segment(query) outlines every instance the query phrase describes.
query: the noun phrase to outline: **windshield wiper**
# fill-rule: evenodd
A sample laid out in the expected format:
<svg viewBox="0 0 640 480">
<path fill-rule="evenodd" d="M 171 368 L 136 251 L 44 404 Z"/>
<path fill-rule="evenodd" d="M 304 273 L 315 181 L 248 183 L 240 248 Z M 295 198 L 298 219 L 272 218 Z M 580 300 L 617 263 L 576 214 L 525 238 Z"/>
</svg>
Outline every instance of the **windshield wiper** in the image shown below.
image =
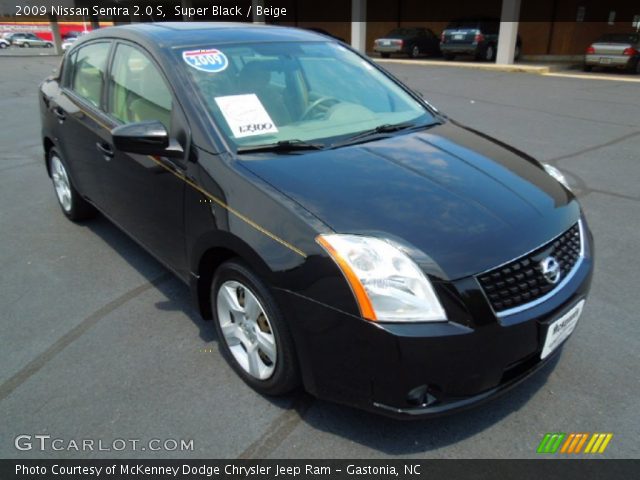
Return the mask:
<svg viewBox="0 0 640 480">
<path fill-rule="evenodd" d="M 306 142 L 299 140 L 284 140 L 269 144 L 252 145 L 238 148 L 236 153 L 246 153 L 269 152 L 284 153 L 305 150 L 320 150 L 324 148 L 324 144 Z"/>
<path fill-rule="evenodd" d="M 420 129 L 430 127 L 439 124 L 439 122 L 429 123 L 426 124 L 422 123 L 418 124 L 411 122 L 402 122 L 404 123 L 392 124 L 383 124 L 371 129 L 356 134 L 348 138 L 341 142 L 331 145 L 331 148 L 335 148 L 359 143 L 372 137 L 376 137 L 382 134 L 393 133 L 398 131 Z"/>
</svg>

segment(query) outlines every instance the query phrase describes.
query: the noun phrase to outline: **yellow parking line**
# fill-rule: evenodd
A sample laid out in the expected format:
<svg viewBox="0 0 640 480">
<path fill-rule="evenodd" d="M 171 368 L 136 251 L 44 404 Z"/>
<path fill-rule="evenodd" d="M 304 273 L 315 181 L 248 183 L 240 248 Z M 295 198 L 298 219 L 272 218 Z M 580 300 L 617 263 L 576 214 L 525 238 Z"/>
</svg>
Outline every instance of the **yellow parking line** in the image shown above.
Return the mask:
<svg viewBox="0 0 640 480">
<path fill-rule="evenodd" d="M 625 82 L 640 83 L 640 76 L 632 77 L 627 77 L 616 75 L 609 75 L 611 76 L 603 75 L 581 74 L 564 73 L 556 72 L 543 73 L 544 76 L 549 76 L 565 78 L 569 78 L 591 80 L 601 80 L 616 81 Z"/>
</svg>

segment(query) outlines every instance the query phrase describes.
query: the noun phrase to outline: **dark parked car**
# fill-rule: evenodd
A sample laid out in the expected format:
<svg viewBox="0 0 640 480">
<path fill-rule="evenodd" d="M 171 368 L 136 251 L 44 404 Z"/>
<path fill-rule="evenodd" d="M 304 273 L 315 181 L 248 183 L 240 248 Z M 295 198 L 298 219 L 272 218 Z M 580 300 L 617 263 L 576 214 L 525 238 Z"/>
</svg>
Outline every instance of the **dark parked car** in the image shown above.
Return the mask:
<svg viewBox="0 0 640 480">
<path fill-rule="evenodd" d="M 452 60 L 458 55 L 472 55 L 478 60 L 495 61 L 496 57 L 500 22 L 498 19 L 471 19 L 451 22 L 441 34 L 440 48 L 445 59 Z M 518 59 L 521 53 L 522 41 L 518 34 L 516 44 L 514 58 Z"/>
<path fill-rule="evenodd" d="M 591 71 L 594 67 L 613 68 L 624 69 L 630 72 L 640 74 L 640 33 L 610 33 L 602 36 L 595 42 L 588 47 L 585 54 L 584 65 L 585 71 Z"/>
<path fill-rule="evenodd" d="M 101 29 L 76 41 L 65 55 L 60 73 L 45 80 L 39 93 L 45 161 L 63 214 L 77 222 L 101 211 L 189 285 L 200 314 L 215 321 L 220 350 L 244 381 L 263 394 L 284 394 L 301 384 L 316 396 L 399 417 L 413 417 L 457 410 L 493 397 L 531 374 L 551 358 L 575 328 L 589 290 L 593 265 L 592 238 L 580 207 L 561 173 L 502 143 L 448 119 L 388 73 L 341 43 L 301 29 L 191 23 L 135 24 Z"/>
<path fill-rule="evenodd" d="M 440 55 L 439 41 L 437 36 L 429 29 L 418 27 L 416 28 L 397 28 L 391 31 L 385 36 L 374 41 L 374 51 L 378 53 L 384 58 L 388 58 L 392 54 L 405 54 L 412 58 L 416 58 L 421 55 L 436 56 Z"/>
</svg>

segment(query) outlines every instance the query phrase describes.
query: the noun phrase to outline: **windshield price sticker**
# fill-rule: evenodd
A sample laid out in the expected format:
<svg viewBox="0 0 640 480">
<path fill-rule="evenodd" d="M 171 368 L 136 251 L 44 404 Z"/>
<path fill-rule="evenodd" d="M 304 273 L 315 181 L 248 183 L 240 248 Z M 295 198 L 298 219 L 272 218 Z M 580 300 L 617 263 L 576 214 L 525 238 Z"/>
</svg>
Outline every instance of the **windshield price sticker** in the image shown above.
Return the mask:
<svg viewBox="0 0 640 480">
<path fill-rule="evenodd" d="M 235 138 L 239 138 L 270 133 L 277 133 L 278 131 L 273 121 L 258 98 L 255 94 L 246 94 L 242 95 L 235 95 L 220 97 L 216 97 L 215 100 L 232 132 Z"/>
<path fill-rule="evenodd" d="M 190 66 L 198 70 L 210 73 L 216 73 L 224 71 L 228 66 L 228 59 L 224 53 L 216 49 L 201 49 L 199 50 L 183 51 L 182 56 L 183 60 Z"/>
</svg>

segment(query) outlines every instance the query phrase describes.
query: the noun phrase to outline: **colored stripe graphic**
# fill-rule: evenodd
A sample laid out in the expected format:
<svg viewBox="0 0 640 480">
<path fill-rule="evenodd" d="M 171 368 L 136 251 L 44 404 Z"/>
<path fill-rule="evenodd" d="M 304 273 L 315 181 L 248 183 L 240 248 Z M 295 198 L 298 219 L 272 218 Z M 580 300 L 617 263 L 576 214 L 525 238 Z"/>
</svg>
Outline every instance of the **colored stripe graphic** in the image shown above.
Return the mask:
<svg viewBox="0 0 640 480">
<path fill-rule="evenodd" d="M 567 438 L 560 451 L 560 453 L 575 454 L 580 453 L 581 450 L 589 435 L 588 433 L 571 433 Z"/>
<path fill-rule="evenodd" d="M 603 453 L 606 449 L 613 436 L 613 433 L 594 433 L 587 446 L 584 453 L 589 453 L 593 454 L 598 453 Z"/>
<path fill-rule="evenodd" d="M 557 451 L 566 435 L 565 433 L 547 433 L 543 438 L 537 450 L 537 453 L 544 454 L 553 454 Z"/>
<path fill-rule="evenodd" d="M 545 434 L 536 451 L 539 454 L 553 454 L 557 453 L 568 454 L 577 454 L 581 453 L 590 454 L 599 454 L 604 453 L 614 435 L 611 433 L 578 433 L 574 432 L 568 434 L 555 432 Z M 585 443 L 587 447 L 583 450 Z"/>
</svg>

